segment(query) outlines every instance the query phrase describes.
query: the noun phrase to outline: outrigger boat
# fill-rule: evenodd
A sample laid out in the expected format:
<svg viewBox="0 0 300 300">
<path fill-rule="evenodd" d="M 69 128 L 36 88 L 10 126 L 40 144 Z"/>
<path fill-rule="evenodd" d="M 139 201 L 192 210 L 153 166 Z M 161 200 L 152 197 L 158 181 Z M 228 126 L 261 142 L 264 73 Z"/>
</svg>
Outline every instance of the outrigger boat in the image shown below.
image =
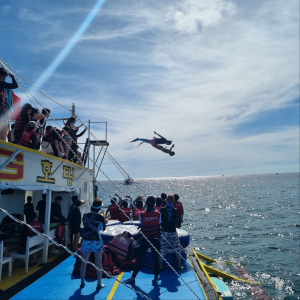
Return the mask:
<svg viewBox="0 0 300 300">
<path fill-rule="evenodd" d="M 181 243 L 183 248 L 182 257 L 182 263 L 183 269 L 176 272 L 172 266 L 173 249 L 170 249 L 167 256 L 171 257 L 167 264 L 172 268 L 166 268 L 160 274 L 158 286 L 152 286 L 153 270 L 146 265 L 152 264 L 147 259 L 151 260 L 151 256 L 147 254 L 145 263 L 136 279 L 136 285 L 126 285 L 121 281 L 130 277 L 132 270 L 126 270 L 116 277 L 102 279 L 106 287 L 97 292 L 95 288 L 96 283 L 87 283 L 84 289 L 80 289 L 80 278 L 72 275 L 75 258 L 72 254 L 58 265 L 20 291 L 15 290 L 15 295 L 10 299 L 140 299 L 144 297 L 148 299 L 185 299 L 228 300 L 233 299 L 232 294 L 221 278 L 254 282 L 240 279 L 203 264 L 201 259 L 211 263 L 215 261 L 189 248 L 189 235 L 185 233 L 185 242 Z M 51 235 L 50 226 L 50 209 L 52 200 L 58 194 L 63 197 L 62 206 L 62 213 L 67 217 L 71 204 L 71 198 L 73 194 L 79 195 L 79 199 L 85 199 L 86 203 L 81 209 L 82 214 L 88 212 L 94 197 L 95 182 L 105 154 L 109 155 L 107 150 L 108 144 L 107 140 L 102 141 L 92 141 L 88 139 L 86 144 L 85 153 L 89 159 L 90 145 L 98 145 L 103 156 L 99 167 L 95 158 L 95 146 L 92 161 L 93 165 L 92 169 L 71 162 L 67 160 L 52 156 L 4 141 L 0 141 L 0 201 L 1 219 L 6 215 L 13 218 L 12 214 L 18 214 L 23 216 L 23 211 L 25 195 L 32 195 L 35 208 L 43 193 L 47 193 L 44 232 L 39 243 L 39 252 L 42 256 L 42 265 L 47 266 L 48 260 L 48 248 L 51 243 L 56 243 Z M 14 286 L 9 284 L 15 274 L 13 269 L 11 277 L 3 276 L 2 282 L 7 282 L 0 297 L 5 300 L 5 289 L 14 290 Z M 58 245 L 71 254 L 67 247 L 69 235 L 66 230 L 65 245 Z M 19 223 L 25 223 L 20 220 L 14 219 Z M 75 107 L 71 111 L 75 116 Z M 12 252 L 12 258 L 17 257 Z M 130 226 L 137 230 L 135 225 Z M 115 224 L 115 228 L 121 225 Z"/>
</svg>

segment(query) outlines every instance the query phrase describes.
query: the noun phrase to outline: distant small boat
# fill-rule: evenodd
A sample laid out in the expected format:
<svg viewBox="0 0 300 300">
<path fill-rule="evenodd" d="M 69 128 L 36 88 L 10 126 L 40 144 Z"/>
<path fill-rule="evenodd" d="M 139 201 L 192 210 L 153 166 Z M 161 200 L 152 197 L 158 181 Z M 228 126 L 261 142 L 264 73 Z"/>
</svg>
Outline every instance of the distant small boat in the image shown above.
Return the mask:
<svg viewBox="0 0 300 300">
<path fill-rule="evenodd" d="M 127 178 L 123 181 L 124 186 L 125 185 L 130 185 L 134 183 L 132 182 L 134 182 L 132 178 L 129 177 Z"/>
</svg>

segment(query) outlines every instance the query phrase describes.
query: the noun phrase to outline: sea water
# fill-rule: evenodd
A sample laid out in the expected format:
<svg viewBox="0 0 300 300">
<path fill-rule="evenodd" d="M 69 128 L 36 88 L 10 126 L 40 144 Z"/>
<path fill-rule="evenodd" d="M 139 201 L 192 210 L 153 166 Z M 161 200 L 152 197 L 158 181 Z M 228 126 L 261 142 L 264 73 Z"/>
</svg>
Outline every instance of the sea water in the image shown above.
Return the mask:
<svg viewBox="0 0 300 300">
<path fill-rule="evenodd" d="M 299 190 L 299 173 L 281 173 L 277 174 L 233 176 L 183 177 L 171 178 L 149 179 L 136 180 L 136 184 L 125 186 L 121 181 L 101 182 L 101 188 L 99 185 L 99 195 L 104 200 L 104 204 L 110 204 L 109 197 L 115 193 L 135 197 L 142 193 L 145 199 L 148 195 L 159 196 L 163 192 L 170 194 L 178 193 L 184 206 L 184 222 L 181 227 L 189 232 L 191 238 L 190 245 L 196 248 L 202 254 L 221 261 L 228 261 L 240 264 L 252 277 L 256 281 L 260 281 L 265 291 L 273 299 L 300 299 L 300 247 L 299 243 L 300 223 Z M 226 281 L 235 299 L 253 299 L 250 294 L 251 290 L 249 285 L 238 281 Z M 212 266 L 237 277 L 234 267 L 221 263 L 217 263 Z"/>
</svg>

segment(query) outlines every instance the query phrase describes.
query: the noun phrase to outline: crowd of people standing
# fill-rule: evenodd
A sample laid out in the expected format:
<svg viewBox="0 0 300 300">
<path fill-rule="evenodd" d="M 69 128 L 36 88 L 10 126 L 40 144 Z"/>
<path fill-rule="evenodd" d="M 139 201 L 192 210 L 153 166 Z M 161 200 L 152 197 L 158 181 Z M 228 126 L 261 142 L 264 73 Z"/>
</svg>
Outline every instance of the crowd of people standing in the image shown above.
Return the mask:
<svg viewBox="0 0 300 300">
<path fill-rule="evenodd" d="M 6 141 L 20 145 L 34 150 L 41 151 L 47 154 L 66 159 L 81 164 L 81 153 L 78 148 L 77 140 L 87 131 L 86 126 L 79 134 L 79 128 L 84 125 L 76 126 L 76 118 L 72 117 L 63 119 L 64 127 L 61 129 L 47 125 L 47 120 L 50 115 L 50 109 L 44 107 L 41 112 L 30 104 L 26 103 L 22 106 L 19 104 L 21 99 L 14 94 L 12 90 L 18 87 L 16 80 L 13 75 L 8 73 L 2 66 L 0 69 L 0 139 Z M 8 131 L 9 118 L 16 121 L 11 124 L 9 132 Z M 12 78 L 12 84 L 5 81 L 8 75 Z M 15 98 L 19 101 L 14 101 Z"/>
</svg>

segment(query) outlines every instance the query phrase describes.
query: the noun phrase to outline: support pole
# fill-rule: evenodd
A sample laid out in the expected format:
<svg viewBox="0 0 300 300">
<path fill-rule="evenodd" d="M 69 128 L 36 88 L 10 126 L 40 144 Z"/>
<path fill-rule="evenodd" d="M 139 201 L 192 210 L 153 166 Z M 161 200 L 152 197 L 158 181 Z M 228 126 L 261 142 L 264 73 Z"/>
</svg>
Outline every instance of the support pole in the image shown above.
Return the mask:
<svg viewBox="0 0 300 300">
<path fill-rule="evenodd" d="M 89 118 L 88 125 L 88 145 L 87 154 L 88 166 L 88 170 L 89 168 L 89 154 L 90 150 L 89 152 L 90 148 L 90 120 Z"/>
<path fill-rule="evenodd" d="M 50 222 L 51 204 L 52 194 L 51 190 L 47 190 L 46 197 L 45 219 L 44 229 L 44 233 L 48 236 L 49 235 L 50 227 Z M 49 240 L 46 238 L 44 238 L 43 243 L 43 251 L 42 264 L 46 264 L 47 262 L 48 256 L 48 252 Z"/>
</svg>

